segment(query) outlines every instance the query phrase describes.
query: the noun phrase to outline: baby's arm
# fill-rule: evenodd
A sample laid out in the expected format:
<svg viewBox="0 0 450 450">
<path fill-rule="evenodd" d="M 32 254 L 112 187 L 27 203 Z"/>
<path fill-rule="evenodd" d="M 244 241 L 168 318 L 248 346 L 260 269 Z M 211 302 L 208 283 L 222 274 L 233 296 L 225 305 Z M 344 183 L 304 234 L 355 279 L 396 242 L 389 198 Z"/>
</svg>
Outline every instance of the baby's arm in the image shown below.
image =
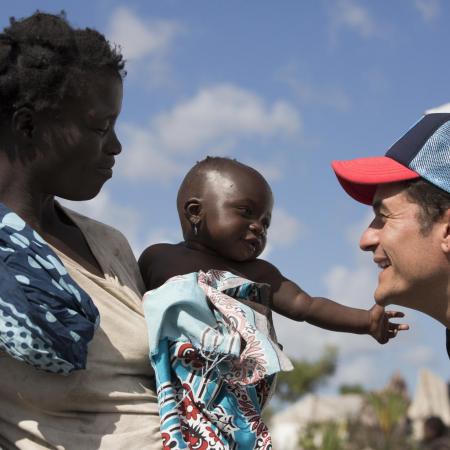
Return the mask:
<svg viewBox="0 0 450 450">
<path fill-rule="evenodd" d="M 153 246 L 146 248 L 139 258 L 138 261 L 139 268 L 143 279 L 146 290 L 152 289 L 152 278 L 151 276 L 152 272 L 152 268 L 155 257 L 154 253 L 155 253 L 152 249 Z"/>
<path fill-rule="evenodd" d="M 384 343 L 396 335 L 399 330 L 405 330 L 409 328 L 407 324 L 393 324 L 389 319 L 397 317 L 403 317 L 404 313 L 393 311 L 385 311 L 383 307 L 375 305 L 369 310 L 358 309 L 342 305 L 326 298 L 318 297 L 311 297 L 296 284 L 282 276 L 278 269 L 269 263 L 268 262 L 265 270 L 266 274 L 265 278 L 272 287 L 272 310 L 284 316 L 297 321 L 305 321 L 309 323 L 329 330 L 362 334 L 371 334 L 379 343 Z"/>
<path fill-rule="evenodd" d="M 168 260 L 177 261 L 176 257 L 171 257 L 176 251 L 174 245 L 162 243 L 163 244 L 155 244 L 146 248 L 139 258 L 138 263 L 145 286 L 148 291 L 156 288 L 163 284 L 169 278 L 174 275 L 169 270 L 173 268 L 176 269 L 176 265 L 174 261 L 171 265 Z"/>
</svg>

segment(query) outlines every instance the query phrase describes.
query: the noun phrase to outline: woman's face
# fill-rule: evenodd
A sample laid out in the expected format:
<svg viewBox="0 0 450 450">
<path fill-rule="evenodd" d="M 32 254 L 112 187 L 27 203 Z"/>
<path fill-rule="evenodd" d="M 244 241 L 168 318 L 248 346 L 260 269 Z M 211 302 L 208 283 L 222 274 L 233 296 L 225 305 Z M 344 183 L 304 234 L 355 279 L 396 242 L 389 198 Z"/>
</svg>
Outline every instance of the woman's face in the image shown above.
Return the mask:
<svg viewBox="0 0 450 450">
<path fill-rule="evenodd" d="M 71 200 L 87 200 L 95 197 L 107 180 L 112 176 L 115 157 L 121 150 L 121 145 L 115 133 L 115 123 L 121 109 L 123 89 L 120 77 L 116 73 L 103 71 L 98 73 L 89 73 L 85 75 L 84 83 L 85 87 L 79 96 L 75 97 L 68 96 L 62 100 L 57 111 L 47 111 L 37 117 L 39 139 L 37 143 L 39 159 L 34 166 L 35 185 L 45 194 L 54 195 Z"/>
</svg>

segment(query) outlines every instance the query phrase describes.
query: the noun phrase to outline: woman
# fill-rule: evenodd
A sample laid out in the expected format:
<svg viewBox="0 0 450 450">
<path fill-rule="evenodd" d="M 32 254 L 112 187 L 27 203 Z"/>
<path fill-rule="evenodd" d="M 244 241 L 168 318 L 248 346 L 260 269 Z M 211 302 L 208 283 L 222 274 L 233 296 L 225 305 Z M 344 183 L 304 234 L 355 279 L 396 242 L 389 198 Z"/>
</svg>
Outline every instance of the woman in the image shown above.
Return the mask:
<svg viewBox="0 0 450 450">
<path fill-rule="evenodd" d="M 68 375 L 46 371 L 12 351 L 20 343 L 20 335 L 0 329 L 0 337 L 10 337 L 0 352 L 0 449 L 149 449 L 160 448 L 159 421 L 154 388 L 154 375 L 149 364 L 146 328 L 141 308 L 143 285 L 135 259 L 125 238 L 115 229 L 68 210 L 57 203 L 55 196 L 71 200 L 87 200 L 93 198 L 111 176 L 115 158 L 122 150 L 113 128 L 121 108 L 123 67 L 122 56 L 95 30 L 73 29 L 63 17 L 38 12 L 29 17 L 12 23 L 0 36 L 0 201 L 6 212 L 0 230 L 4 231 L 9 218 L 13 217 L 35 236 L 41 236 L 50 248 L 52 261 L 62 261 L 61 274 L 67 269 L 72 285 L 60 281 L 59 289 L 83 293 L 92 314 L 90 338 L 75 366 L 68 362 Z M 69 325 L 65 330 L 78 340 L 80 336 L 70 329 L 73 311 L 48 311 L 49 306 L 45 300 L 32 306 L 37 313 L 44 309 L 47 318 L 66 314 Z M 15 275 L 12 296 L 27 291 L 31 282 L 20 273 Z M 38 277 L 46 273 L 47 266 L 45 262 L 36 271 Z M 53 352 L 47 351 L 48 365 L 55 364 Z M 2 277 L 14 268 L 2 265 Z M 2 289 L 3 284 L 0 288 L 0 298 L 8 302 Z M 28 263 L 39 261 L 28 255 Z M 17 242 L 23 247 L 23 236 Z M 55 328 L 48 326 L 50 335 Z"/>
</svg>

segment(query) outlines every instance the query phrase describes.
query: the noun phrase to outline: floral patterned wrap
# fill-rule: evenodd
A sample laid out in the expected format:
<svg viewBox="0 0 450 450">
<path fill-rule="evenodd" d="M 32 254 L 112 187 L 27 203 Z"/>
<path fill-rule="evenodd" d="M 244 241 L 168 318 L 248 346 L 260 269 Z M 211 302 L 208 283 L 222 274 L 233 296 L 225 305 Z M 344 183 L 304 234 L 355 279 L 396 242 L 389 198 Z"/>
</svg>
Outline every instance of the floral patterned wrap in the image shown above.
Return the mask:
<svg viewBox="0 0 450 450">
<path fill-rule="evenodd" d="M 261 303 L 265 285 L 260 285 L 226 272 L 212 270 L 173 277 L 157 289 L 146 293 L 144 297 L 144 310 L 149 330 L 150 358 L 156 374 L 158 399 L 160 411 L 162 440 L 164 450 L 175 449 L 272 449 L 271 439 L 267 428 L 261 418 L 261 410 L 270 395 L 276 372 L 293 369 L 291 363 L 271 337 L 271 325 L 266 317 L 242 302 Z"/>
<path fill-rule="evenodd" d="M 71 278 L 61 261 L 40 235 L 25 223 L 19 216 L 0 202 L 0 349 L 15 358 L 43 371 L 66 374 L 78 369 L 86 368 L 87 347 L 99 322 L 99 314 L 91 299 Z"/>
</svg>

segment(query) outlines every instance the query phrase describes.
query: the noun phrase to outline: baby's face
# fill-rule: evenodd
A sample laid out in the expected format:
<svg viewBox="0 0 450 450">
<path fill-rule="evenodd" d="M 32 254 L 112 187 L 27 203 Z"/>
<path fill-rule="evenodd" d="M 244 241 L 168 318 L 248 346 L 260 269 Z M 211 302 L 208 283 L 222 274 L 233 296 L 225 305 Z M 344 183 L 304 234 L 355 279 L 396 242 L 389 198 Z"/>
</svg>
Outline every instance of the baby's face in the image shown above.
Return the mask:
<svg viewBox="0 0 450 450">
<path fill-rule="evenodd" d="M 221 173 L 217 171 L 213 171 L 208 174 L 207 191 L 203 205 L 203 211 L 202 242 L 210 249 L 224 258 L 236 261 L 250 261 L 256 259 L 265 248 L 268 228 L 270 224 L 273 204 L 273 195 L 267 183 L 261 176 L 244 169 L 237 169 L 228 173 Z"/>
</svg>

